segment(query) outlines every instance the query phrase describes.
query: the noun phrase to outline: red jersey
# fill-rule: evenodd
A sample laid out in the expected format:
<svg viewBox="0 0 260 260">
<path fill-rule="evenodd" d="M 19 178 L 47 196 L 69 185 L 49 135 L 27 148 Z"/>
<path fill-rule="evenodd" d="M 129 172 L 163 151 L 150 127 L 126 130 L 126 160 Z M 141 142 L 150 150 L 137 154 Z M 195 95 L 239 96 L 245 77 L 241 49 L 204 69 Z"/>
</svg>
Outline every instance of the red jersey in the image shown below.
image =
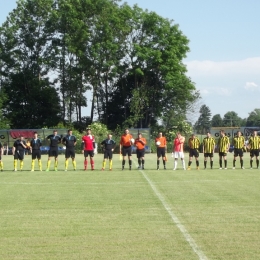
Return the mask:
<svg viewBox="0 0 260 260">
<path fill-rule="evenodd" d="M 179 139 L 180 138 L 175 138 L 174 143 L 174 151 L 177 152 L 183 152 L 183 146 L 185 139 L 186 138 L 182 137 Z"/>
<path fill-rule="evenodd" d="M 86 135 L 82 137 L 82 142 L 84 143 L 84 147 L 83 150 L 87 150 L 89 151 L 94 150 L 94 146 L 95 140 L 94 135 Z"/>
</svg>

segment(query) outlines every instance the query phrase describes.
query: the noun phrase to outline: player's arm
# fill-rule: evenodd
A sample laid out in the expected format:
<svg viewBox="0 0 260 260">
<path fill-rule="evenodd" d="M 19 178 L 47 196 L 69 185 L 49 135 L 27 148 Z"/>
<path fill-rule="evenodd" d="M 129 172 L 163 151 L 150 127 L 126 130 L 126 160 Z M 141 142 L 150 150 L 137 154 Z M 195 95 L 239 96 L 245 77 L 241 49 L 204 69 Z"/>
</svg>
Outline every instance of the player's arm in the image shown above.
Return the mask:
<svg viewBox="0 0 260 260">
<path fill-rule="evenodd" d="M 123 144 L 122 140 L 122 136 L 120 140 L 119 151 L 121 155 L 122 153 L 122 142 Z"/>
<path fill-rule="evenodd" d="M 14 156 L 16 150 L 15 143 L 12 148 L 12 152 Z"/>
<path fill-rule="evenodd" d="M 25 141 L 22 141 L 20 142 L 24 149 L 26 149 L 27 148 L 26 143 Z"/>
</svg>

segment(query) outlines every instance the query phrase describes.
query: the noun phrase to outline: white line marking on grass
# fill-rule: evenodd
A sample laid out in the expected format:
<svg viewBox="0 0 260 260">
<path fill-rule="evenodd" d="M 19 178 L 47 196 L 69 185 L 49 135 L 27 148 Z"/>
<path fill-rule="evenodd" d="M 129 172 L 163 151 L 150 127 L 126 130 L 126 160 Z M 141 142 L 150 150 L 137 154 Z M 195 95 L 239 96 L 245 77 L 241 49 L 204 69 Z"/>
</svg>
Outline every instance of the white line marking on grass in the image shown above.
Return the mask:
<svg viewBox="0 0 260 260">
<path fill-rule="evenodd" d="M 171 208 L 165 200 L 161 193 L 158 191 L 156 187 L 143 170 L 140 170 L 140 171 L 151 187 L 154 192 L 161 202 L 165 209 L 171 217 L 173 221 L 179 229 L 183 235 L 185 239 L 189 244 L 195 253 L 198 255 L 199 259 L 203 260 L 207 260 L 208 259 L 206 256 L 200 249 L 194 240 L 183 225 L 181 223 L 177 216 L 174 214 Z"/>
</svg>

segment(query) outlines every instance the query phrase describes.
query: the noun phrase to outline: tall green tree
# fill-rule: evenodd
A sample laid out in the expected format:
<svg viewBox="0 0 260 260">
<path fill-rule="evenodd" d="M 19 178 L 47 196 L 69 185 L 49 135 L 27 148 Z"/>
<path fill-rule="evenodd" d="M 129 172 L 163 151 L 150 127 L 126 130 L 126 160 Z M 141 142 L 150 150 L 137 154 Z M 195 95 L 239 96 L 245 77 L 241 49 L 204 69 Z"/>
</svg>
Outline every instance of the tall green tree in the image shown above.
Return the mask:
<svg viewBox="0 0 260 260">
<path fill-rule="evenodd" d="M 225 114 L 224 113 L 223 122 L 223 126 L 228 127 L 237 127 L 241 126 L 242 120 L 235 111 L 230 111 Z"/>
<path fill-rule="evenodd" d="M 211 126 L 214 127 L 221 127 L 223 126 L 223 122 L 222 118 L 220 114 L 217 114 L 213 116 L 211 120 Z"/>
<path fill-rule="evenodd" d="M 260 109 L 256 108 L 256 109 L 253 110 L 255 111 L 250 112 L 246 122 L 246 126 L 252 127 L 255 126 L 260 126 Z"/>
<path fill-rule="evenodd" d="M 199 111 L 200 115 L 197 121 L 194 126 L 194 127 L 199 134 L 205 134 L 207 130 L 208 131 L 211 126 L 211 112 L 208 106 L 204 105 L 202 105 Z"/>
<path fill-rule="evenodd" d="M 190 79 L 185 74 L 187 68 L 183 65 L 182 61 L 188 51 L 188 40 L 182 33 L 177 26 L 167 19 L 160 17 L 156 13 L 144 11 L 137 6 L 134 6 L 132 17 L 130 22 L 132 30 L 129 35 L 125 44 L 127 48 L 123 63 L 126 69 L 117 82 L 117 88 L 114 92 L 114 95 L 108 105 L 109 121 L 114 121 L 114 110 L 118 111 L 121 118 L 124 117 L 128 124 L 137 127 L 149 127 L 154 120 L 167 116 L 168 112 L 174 109 L 180 111 L 185 115 L 190 103 L 199 97 L 194 85 Z"/>
<path fill-rule="evenodd" d="M 10 121 L 11 127 L 15 128 L 36 127 L 56 125 L 60 121 L 59 112 L 60 108 L 59 103 L 59 96 L 50 79 L 48 74 L 51 70 L 52 66 L 52 52 L 51 41 L 52 33 L 48 31 L 46 26 L 50 21 L 50 15 L 53 5 L 53 0 L 25 1 L 21 0 L 17 2 L 17 8 L 11 12 L 7 20 L 0 29 L 1 49 L 0 59 L 2 63 L 2 67 L 1 74 L 4 79 L 2 85 L 3 89 L 7 96 L 7 100 L 3 104 L 5 108 L 4 112 L 6 116 Z M 48 111 L 52 113 L 43 113 Z"/>
</svg>

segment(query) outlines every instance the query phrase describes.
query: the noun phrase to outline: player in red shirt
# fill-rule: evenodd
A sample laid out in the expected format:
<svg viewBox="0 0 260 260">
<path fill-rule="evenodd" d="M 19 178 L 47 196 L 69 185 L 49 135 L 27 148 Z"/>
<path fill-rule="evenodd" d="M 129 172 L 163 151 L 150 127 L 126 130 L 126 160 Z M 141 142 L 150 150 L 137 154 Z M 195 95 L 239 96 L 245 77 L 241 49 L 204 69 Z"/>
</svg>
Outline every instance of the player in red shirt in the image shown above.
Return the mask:
<svg viewBox="0 0 260 260">
<path fill-rule="evenodd" d="M 86 136 L 85 134 L 82 138 L 82 154 L 84 154 L 84 159 L 85 157 L 84 164 L 84 170 L 87 170 L 87 165 L 88 163 L 87 158 L 89 154 L 90 158 L 91 170 L 94 170 L 94 161 L 93 159 L 94 155 L 95 143 L 95 139 L 94 135 L 91 134 L 91 130 L 92 129 L 88 128 L 86 130 Z"/>
</svg>

